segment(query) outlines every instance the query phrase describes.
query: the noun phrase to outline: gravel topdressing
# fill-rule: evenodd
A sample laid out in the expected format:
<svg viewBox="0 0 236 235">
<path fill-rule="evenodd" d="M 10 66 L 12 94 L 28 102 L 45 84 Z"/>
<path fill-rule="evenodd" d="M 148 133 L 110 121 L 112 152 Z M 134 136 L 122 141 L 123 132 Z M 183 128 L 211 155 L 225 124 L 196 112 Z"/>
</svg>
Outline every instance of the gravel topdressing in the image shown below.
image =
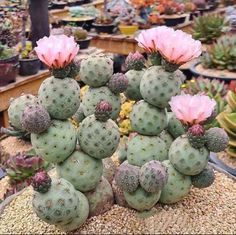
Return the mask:
<svg viewBox="0 0 236 235">
<path fill-rule="evenodd" d="M 171 205 L 162 205 L 158 204 L 151 212 L 147 212 L 139 213 L 133 210 L 114 205 L 111 210 L 102 215 L 88 219 L 86 223 L 78 230 L 73 234 L 112 234 L 116 233 L 121 234 L 145 234 L 149 233 L 154 234 L 162 233 L 174 234 L 178 233 L 183 234 L 235 234 L 236 230 L 236 182 L 221 173 L 217 172 L 215 183 L 210 187 L 205 189 L 201 189 L 192 188 L 190 195 L 177 204 Z M 32 192 L 31 186 L 20 195 L 15 198 L 5 209 L 3 213 L 0 217 L 0 234 L 4 234 L 8 233 L 15 234 L 39 234 L 48 233 L 52 234 L 62 233 L 62 231 L 56 229 L 55 226 L 49 225 L 39 220 L 33 211 L 31 206 Z"/>
</svg>

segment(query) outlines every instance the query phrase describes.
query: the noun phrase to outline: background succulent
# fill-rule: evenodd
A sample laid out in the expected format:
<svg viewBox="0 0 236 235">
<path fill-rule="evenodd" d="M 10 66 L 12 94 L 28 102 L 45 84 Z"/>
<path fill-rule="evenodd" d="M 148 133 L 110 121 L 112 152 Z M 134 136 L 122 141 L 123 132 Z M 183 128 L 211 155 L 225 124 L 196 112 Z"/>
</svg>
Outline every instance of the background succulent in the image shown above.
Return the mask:
<svg viewBox="0 0 236 235">
<path fill-rule="evenodd" d="M 201 60 L 203 67 L 208 68 L 212 68 L 221 70 L 226 69 L 230 71 L 236 71 L 236 36 L 234 35 L 225 35 L 218 39 L 217 42 L 207 49 L 207 52 L 202 56 Z"/>
<path fill-rule="evenodd" d="M 204 43 L 210 43 L 222 35 L 222 33 L 228 30 L 229 28 L 229 24 L 225 17 L 220 15 L 214 14 L 208 14 L 200 16 L 196 18 L 195 18 L 193 26 L 193 34 L 194 38 L 199 40 Z"/>
<path fill-rule="evenodd" d="M 218 122 L 219 122 L 221 127 L 224 128 L 227 133 L 229 137 L 229 145 L 226 151 L 230 156 L 235 157 L 236 157 L 236 93 L 232 91 L 229 91 L 227 95 L 227 99 L 228 105 L 225 111 L 220 113 L 217 117 Z"/>
</svg>

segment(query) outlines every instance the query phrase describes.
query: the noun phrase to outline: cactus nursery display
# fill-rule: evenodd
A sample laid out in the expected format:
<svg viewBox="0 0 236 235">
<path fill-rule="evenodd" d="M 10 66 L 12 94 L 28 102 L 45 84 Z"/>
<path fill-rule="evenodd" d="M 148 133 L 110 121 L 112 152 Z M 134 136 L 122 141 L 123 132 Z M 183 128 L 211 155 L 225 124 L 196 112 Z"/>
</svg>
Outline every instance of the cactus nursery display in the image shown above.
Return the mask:
<svg viewBox="0 0 236 235">
<path fill-rule="evenodd" d="M 199 57 L 202 52 L 200 41 L 194 40 L 190 34 L 164 26 L 161 26 L 143 31 L 135 38 L 139 46 L 144 49 L 151 61 L 151 66 L 140 53 L 130 53 L 125 62 L 127 73 L 113 73 L 113 60 L 108 56 L 103 54 L 86 56 L 78 66 L 76 59 L 79 48 L 74 39 L 65 35 L 54 35 L 40 39 L 35 50 L 40 60 L 46 64 L 50 69 L 52 76 L 43 81 L 38 91 L 38 96 L 23 95 L 12 101 L 8 111 L 11 124 L 17 131 L 30 134 L 30 139 L 36 155 L 55 167 L 56 176 L 47 172 L 41 167 L 31 179 L 31 185 L 33 189 L 32 208 L 35 213 L 42 221 L 55 226 L 60 230 L 67 232 L 80 228 L 89 217 L 101 215 L 111 209 L 114 203 L 140 212 L 151 210 L 157 203 L 168 204 L 176 203 L 188 195 L 192 187 L 201 189 L 211 186 L 215 179 L 214 169 L 208 164 L 210 152 L 221 152 L 227 148 L 230 140 L 223 128 L 205 128 L 215 117 L 215 111 L 216 101 L 207 95 L 201 94 L 181 94 L 181 87 L 186 78 L 178 68 L 183 64 Z M 125 94 L 132 103 L 128 110 L 132 133 L 120 139 L 120 133 L 117 121 L 121 108 L 121 95 Z M 86 86 L 83 90 L 82 99 L 78 82 L 74 78 L 78 76 Z M 112 156 L 117 158 L 117 152 L 123 153 L 118 162 L 113 161 Z M 77 125 L 71 124 L 73 119 Z"/>
</svg>

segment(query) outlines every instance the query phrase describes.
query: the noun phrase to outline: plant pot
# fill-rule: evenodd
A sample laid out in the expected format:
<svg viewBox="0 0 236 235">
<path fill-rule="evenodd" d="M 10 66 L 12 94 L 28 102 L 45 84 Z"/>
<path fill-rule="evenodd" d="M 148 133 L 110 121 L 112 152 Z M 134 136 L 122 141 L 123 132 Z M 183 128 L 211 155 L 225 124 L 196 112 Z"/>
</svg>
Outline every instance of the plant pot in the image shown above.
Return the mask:
<svg viewBox="0 0 236 235">
<path fill-rule="evenodd" d="M 202 63 L 198 61 L 192 65 L 190 69 L 194 76 L 197 77 L 201 76 L 210 79 L 216 79 L 223 80 L 227 83 L 228 83 L 233 80 L 236 80 L 236 72 L 230 72 L 227 70 L 208 69 L 206 69 L 200 64 Z"/>
<path fill-rule="evenodd" d="M 194 11 L 196 12 L 192 12 L 191 11 L 189 20 L 192 21 L 194 20 L 194 18 L 199 16 L 200 14 L 200 12 L 198 11 Z"/>
<path fill-rule="evenodd" d="M 33 58 L 35 59 L 20 59 L 19 62 L 20 66 L 19 71 L 19 75 L 24 76 L 28 76 L 36 74 L 39 72 L 41 65 L 40 60 L 37 58 Z"/>
<path fill-rule="evenodd" d="M 189 14 L 183 14 L 179 15 L 176 14 L 172 15 L 162 15 L 161 18 L 165 21 L 165 25 L 168 26 L 176 26 L 180 24 L 183 24 L 184 23 L 186 19 Z"/>
<path fill-rule="evenodd" d="M 20 56 L 16 55 L 12 57 L 7 59 L 1 60 L 0 61 L 0 86 L 5 86 L 12 82 L 15 82 L 17 74 L 18 74 L 18 70 L 19 64 L 18 59 L 19 61 L 19 57 Z"/>
<path fill-rule="evenodd" d="M 87 37 L 86 39 L 80 40 L 76 40 L 77 44 L 79 45 L 80 49 L 87 49 L 89 46 L 90 42 L 92 38 L 93 37 Z"/>
<path fill-rule="evenodd" d="M 92 25 L 95 29 L 98 34 L 102 33 L 106 33 L 110 34 L 114 33 L 114 30 L 116 26 L 113 24 L 106 25 L 93 23 Z"/>
<path fill-rule="evenodd" d="M 40 70 L 48 70 L 48 66 L 46 65 L 41 61 L 40 62 Z"/>
<path fill-rule="evenodd" d="M 133 35 L 138 29 L 139 28 L 138 25 L 119 25 L 118 27 L 121 33 L 128 36 Z"/>
<path fill-rule="evenodd" d="M 65 17 L 67 18 L 63 18 L 62 21 L 63 25 L 67 25 L 71 23 L 75 23 L 77 27 L 81 27 L 88 31 L 90 31 L 91 28 L 95 18 L 91 17 Z"/>
<path fill-rule="evenodd" d="M 65 3 L 52 3 L 51 8 L 52 9 L 64 9 L 65 8 L 67 4 Z"/>
</svg>

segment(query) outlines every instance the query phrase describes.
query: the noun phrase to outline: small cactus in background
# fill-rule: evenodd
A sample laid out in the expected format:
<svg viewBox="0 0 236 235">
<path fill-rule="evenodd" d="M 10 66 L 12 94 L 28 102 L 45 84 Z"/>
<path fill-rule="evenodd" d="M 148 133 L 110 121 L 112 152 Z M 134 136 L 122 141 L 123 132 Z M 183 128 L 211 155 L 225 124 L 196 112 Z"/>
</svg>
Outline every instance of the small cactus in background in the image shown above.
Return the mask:
<svg viewBox="0 0 236 235">
<path fill-rule="evenodd" d="M 88 32 L 82 28 L 77 28 L 73 31 L 73 35 L 76 41 L 78 40 L 82 40 L 87 38 L 88 34 Z"/>
<path fill-rule="evenodd" d="M 102 101 L 98 103 L 95 109 L 95 113 L 94 113 L 97 120 L 104 122 L 105 122 L 109 119 L 110 119 L 112 111 L 112 107 L 110 103 L 105 101 Z"/>
<path fill-rule="evenodd" d="M 226 69 L 230 71 L 236 71 L 235 60 L 236 56 L 236 52 L 234 48 L 236 48 L 236 36 L 234 35 L 225 35 L 218 39 L 215 44 L 214 44 L 208 48 L 206 53 L 203 54 L 201 58 L 201 62 L 204 68 L 211 68 L 215 69 L 222 70 Z"/>
<path fill-rule="evenodd" d="M 193 34 L 194 38 L 199 40 L 202 42 L 206 43 L 210 43 L 221 36 L 222 35 L 224 31 L 229 30 L 229 24 L 225 17 L 220 15 L 214 14 L 209 14 L 207 15 L 203 15 L 198 17 L 194 20 L 193 29 Z"/>
</svg>

